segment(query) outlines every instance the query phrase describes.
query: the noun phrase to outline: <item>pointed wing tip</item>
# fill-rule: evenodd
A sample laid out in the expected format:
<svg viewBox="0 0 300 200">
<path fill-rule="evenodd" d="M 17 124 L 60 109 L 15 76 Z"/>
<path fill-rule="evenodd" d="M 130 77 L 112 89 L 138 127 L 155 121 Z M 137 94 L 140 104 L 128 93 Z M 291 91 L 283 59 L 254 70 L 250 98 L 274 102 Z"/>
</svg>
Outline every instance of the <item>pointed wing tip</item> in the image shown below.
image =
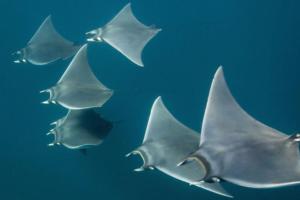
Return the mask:
<svg viewBox="0 0 300 200">
<path fill-rule="evenodd" d="M 228 193 L 216 193 L 224 197 L 230 198 L 233 199 L 234 197 L 234 196 Z"/>
<path fill-rule="evenodd" d="M 153 104 L 153 109 L 157 107 L 161 107 L 161 106 L 165 107 L 161 96 L 158 96 L 155 100 Z"/>
<path fill-rule="evenodd" d="M 85 45 L 77 45 L 80 47 L 79 51 L 86 51 L 87 49 L 88 44 L 83 44 Z"/>
<path fill-rule="evenodd" d="M 195 184 L 195 186 L 202 187 L 200 188 L 206 189 L 206 190 L 218 195 L 229 198 L 234 198 L 234 196 L 232 195 L 219 184 L 220 183 L 210 184 L 210 182 L 207 186 L 207 183 L 204 183 L 204 185 L 200 183 L 201 184 Z M 210 185 L 210 187 L 206 187 L 208 186 Z"/>
<path fill-rule="evenodd" d="M 44 20 L 43 23 L 48 23 L 52 25 L 53 27 L 52 16 L 50 13 Z"/>
<path fill-rule="evenodd" d="M 144 64 L 141 62 L 136 62 L 136 64 L 140 67 L 144 67 Z"/>
<path fill-rule="evenodd" d="M 131 61 L 135 64 L 139 66 L 140 67 L 144 67 L 144 64 L 141 58 L 141 55 L 138 59 L 132 58 L 129 56 L 125 54 L 127 53 L 120 52 L 124 55 Z"/>
<path fill-rule="evenodd" d="M 215 74 L 215 76 L 223 75 L 224 74 L 223 67 L 224 66 L 220 65 L 217 70 Z"/>
<path fill-rule="evenodd" d="M 213 80 L 212 86 L 213 85 L 214 85 L 221 82 L 225 82 L 221 84 L 225 84 L 226 85 L 224 74 L 223 67 L 221 66 L 220 65 L 215 73 Z"/>
<path fill-rule="evenodd" d="M 82 54 L 85 56 L 86 56 L 87 52 L 87 44 L 85 44 L 80 46 L 79 45 L 79 49 L 76 54 L 72 61 L 78 56 Z M 71 63 L 72 65 L 72 62 Z"/>
<path fill-rule="evenodd" d="M 125 5 L 125 8 L 130 8 L 131 10 L 131 4 L 133 3 L 129 2 Z"/>
</svg>

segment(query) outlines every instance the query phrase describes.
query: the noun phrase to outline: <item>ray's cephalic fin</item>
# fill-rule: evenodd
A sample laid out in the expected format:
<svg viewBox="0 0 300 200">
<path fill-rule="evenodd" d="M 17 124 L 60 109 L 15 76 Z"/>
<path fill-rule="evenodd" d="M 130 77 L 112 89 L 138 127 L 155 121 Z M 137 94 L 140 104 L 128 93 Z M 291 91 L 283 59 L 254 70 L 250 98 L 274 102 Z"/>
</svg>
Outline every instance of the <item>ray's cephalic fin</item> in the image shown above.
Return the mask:
<svg viewBox="0 0 300 200">
<path fill-rule="evenodd" d="M 300 133 L 297 133 L 292 135 L 288 138 L 294 142 L 298 142 L 299 144 L 300 140 Z"/>
<path fill-rule="evenodd" d="M 135 172 L 139 172 L 147 170 L 154 170 L 155 168 L 154 163 L 151 163 L 150 157 L 146 152 L 148 151 L 144 151 L 145 147 L 141 146 L 141 147 L 127 154 L 126 157 L 129 157 L 133 155 L 138 155 L 142 158 L 143 162 L 143 165 L 141 167 L 134 169 Z"/>
</svg>

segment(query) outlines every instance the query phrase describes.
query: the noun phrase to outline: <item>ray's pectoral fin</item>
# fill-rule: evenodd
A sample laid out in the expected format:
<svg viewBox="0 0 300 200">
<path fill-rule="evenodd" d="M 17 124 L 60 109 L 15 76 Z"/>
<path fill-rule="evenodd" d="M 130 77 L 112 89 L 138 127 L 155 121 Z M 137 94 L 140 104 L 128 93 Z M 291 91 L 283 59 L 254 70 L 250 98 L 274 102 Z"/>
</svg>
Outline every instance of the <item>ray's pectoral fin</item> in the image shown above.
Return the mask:
<svg viewBox="0 0 300 200">
<path fill-rule="evenodd" d="M 256 120 L 242 109 L 231 94 L 224 77 L 222 67 L 219 67 L 214 77 L 209 94 L 201 131 L 200 146 L 205 143 L 212 145 L 218 145 L 219 148 L 227 149 L 230 145 L 238 143 L 248 143 L 249 141 L 268 142 L 272 139 L 284 138 L 286 135 Z"/>
</svg>

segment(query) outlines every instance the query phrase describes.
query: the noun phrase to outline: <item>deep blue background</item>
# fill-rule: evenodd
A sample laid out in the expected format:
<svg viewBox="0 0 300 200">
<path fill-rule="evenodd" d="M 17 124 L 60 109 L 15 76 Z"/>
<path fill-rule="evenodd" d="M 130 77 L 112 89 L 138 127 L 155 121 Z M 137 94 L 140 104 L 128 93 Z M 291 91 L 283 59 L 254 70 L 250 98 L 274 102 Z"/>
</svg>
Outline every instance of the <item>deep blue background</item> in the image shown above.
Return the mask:
<svg viewBox="0 0 300 200">
<path fill-rule="evenodd" d="M 176 180 L 157 171 L 135 173 L 131 171 L 140 165 L 141 161 L 137 158 L 127 159 L 123 156 L 141 143 L 152 101 L 161 94 L 167 106 L 178 119 L 190 127 L 199 131 L 211 80 L 218 65 L 223 65 L 227 81 L 238 102 L 252 115 L 263 122 L 286 133 L 291 134 L 300 130 L 300 81 L 299 76 L 300 68 L 300 1 L 296 0 L 185 0 L 153 0 L 145 1 L 132 0 L 134 14 L 145 24 L 155 24 L 164 30 L 145 47 L 143 57 L 145 68 L 137 67 L 108 45 L 97 44 L 89 46 L 89 59 L 94 71 L 102 82 L 117 92 L 100 112 L 110 120 L 122 120 L 108 137 L 104 144 L 89 151 L 87 156 L 63 147 L 46 147 L 53 138 L 44 136 L 50 128 L 48 124 L 63 116 L 67 111 L 56 105 L 44 106 L 39 103 L 47 98 L 38 92 L 55 84 L 67 66 L 69 61 L 62 61 L 43 67 L 28 65 L 16 65 L 11 62 L 11 53 L 25 45 L 40 24 L 48 14 L 52 14 L 53 23 L 61 34 L 74 41 L 83 42 L 85 32 L 105 24 L 128 2 L 124 0 L 0 0 L 1 44 L 0 78 L 1 104 L 0 191 L 1 199 L 17 200 L 90 199 L 129 200 L 178 199 L 224 199 L 224 198 Z M 254 190 L 226 184 L 226 188 L 238 199 L 298 199 L 300 195 L 300 186 L 268 190 Z"/>
</svg>

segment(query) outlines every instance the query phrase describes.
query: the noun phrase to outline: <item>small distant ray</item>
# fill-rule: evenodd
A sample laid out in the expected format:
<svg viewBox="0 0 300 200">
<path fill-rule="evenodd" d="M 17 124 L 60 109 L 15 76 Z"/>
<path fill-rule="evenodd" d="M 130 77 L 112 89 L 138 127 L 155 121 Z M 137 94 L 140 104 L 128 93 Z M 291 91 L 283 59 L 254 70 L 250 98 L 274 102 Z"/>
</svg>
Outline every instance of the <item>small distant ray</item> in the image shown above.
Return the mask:
<svg viewBox="0 0 300 200">
<path fill-rule="evenodd" d="M 40 92 L 50 92 L 50 98 L 42 103 L 46 104 L 53 103 L 57 103 L 68 109 L 82 109 L 89 108 L 100 107 L 113 95 L 113 91 L 101 83 L 96 77 L 93 73 L 88 63 L 87 56 L 87 45 L 84 45 L 78 52 L 66 70 L 61 78 L 56 85 L 49 89 Z"/>
<path fill-rule="evenodd" d="M 135 155 L 140 155 L 144 162 L 142 167 L 135 169 L 135 171 L 143 171 L 149 169 L 157 169 L 172 177 L 190 184 L 194 184 L 194 180 L 198 178 L 200 179 L 205 176 L 206 172 L 204 167 L 192 162 L 180 167 L 176 165 L 189 155 L 198 149 L 199 134 L 185 126 L 173 117 L 171 113 L 168 111 L 160 97 L 158 97 L 155 101 L 152 107 L 143 143 L 140 147 L 130 153 L 126 156 Z M 219 183 L 206 184 L 206 181 L 201 183 L 196 183 L 195 185 L 202 188 L 224 196 L 231 197 L 231 195 L 225 191 Z"/>
<path fill-rule="evenodd" d="M 110 122 L 100 117 L 100 115 L 92 109 L 86 109 L 82 110 L 69 110 L 69 111 L 66 117 L 64 117 L 62 121 L 60 120 L 60 124 L 50 131 L 47 135 L 54 135 L 54 141 L 48 145 L 50 146 L 59 145 L 61 144 L 70 149 L 85 149 L 97 145 L 101 144 L 105 138 L 113 128 L 113 123 Z"/>
<path fill-rule="evenodd" d="M 86 33 L 87 37 L 87 41 L 96 42 L 105 42 L 109 44 L 125 56 L 134 63 L 140 66 L 144 66 L 142 60 L 142 54 L 143 50 L 146 45 L 161 29 L 156 28 L 153 26 L 147 26 L 141 23 L 133 14 L 130 3 L 128 3 L 109 23 L 102 27 L 91 31 Z"/>
<path fill-rule="evenodd" d="M 74 43 L 65 39 L 56 31 L 54 27 L 50 16 L 48 16 L 41 25 L 36 32 L 29 42 L 28 42 L 26 47 L 20 50 L 13 54 L 16 58 L 15 63 L 24 63 L 28 62 L 35 65 L 45 65 L 60 59 L 66 59 L 72 56 L 79 50 L 80 46 L 78 45 L 74 45 Z"/>
<path fill-rule="evenodd" d="M 300 184 L 300 161 L 299 148 L 300 134 L 289 136 L 269 127 L 258 121 L 246 113 L 238 104 L 233 97 L 225 81 L 221 66 L 216 73 L 211 86 L 203 122 L 199 149 L 187 158 L 197 161 L 197 163 L 205 163 L 207 174 L 201 181 L 210 182 L 214 182 L 221 179 L 241 186 L 255 188 L 271 188 L 297 184 Z"/>
</svg>

